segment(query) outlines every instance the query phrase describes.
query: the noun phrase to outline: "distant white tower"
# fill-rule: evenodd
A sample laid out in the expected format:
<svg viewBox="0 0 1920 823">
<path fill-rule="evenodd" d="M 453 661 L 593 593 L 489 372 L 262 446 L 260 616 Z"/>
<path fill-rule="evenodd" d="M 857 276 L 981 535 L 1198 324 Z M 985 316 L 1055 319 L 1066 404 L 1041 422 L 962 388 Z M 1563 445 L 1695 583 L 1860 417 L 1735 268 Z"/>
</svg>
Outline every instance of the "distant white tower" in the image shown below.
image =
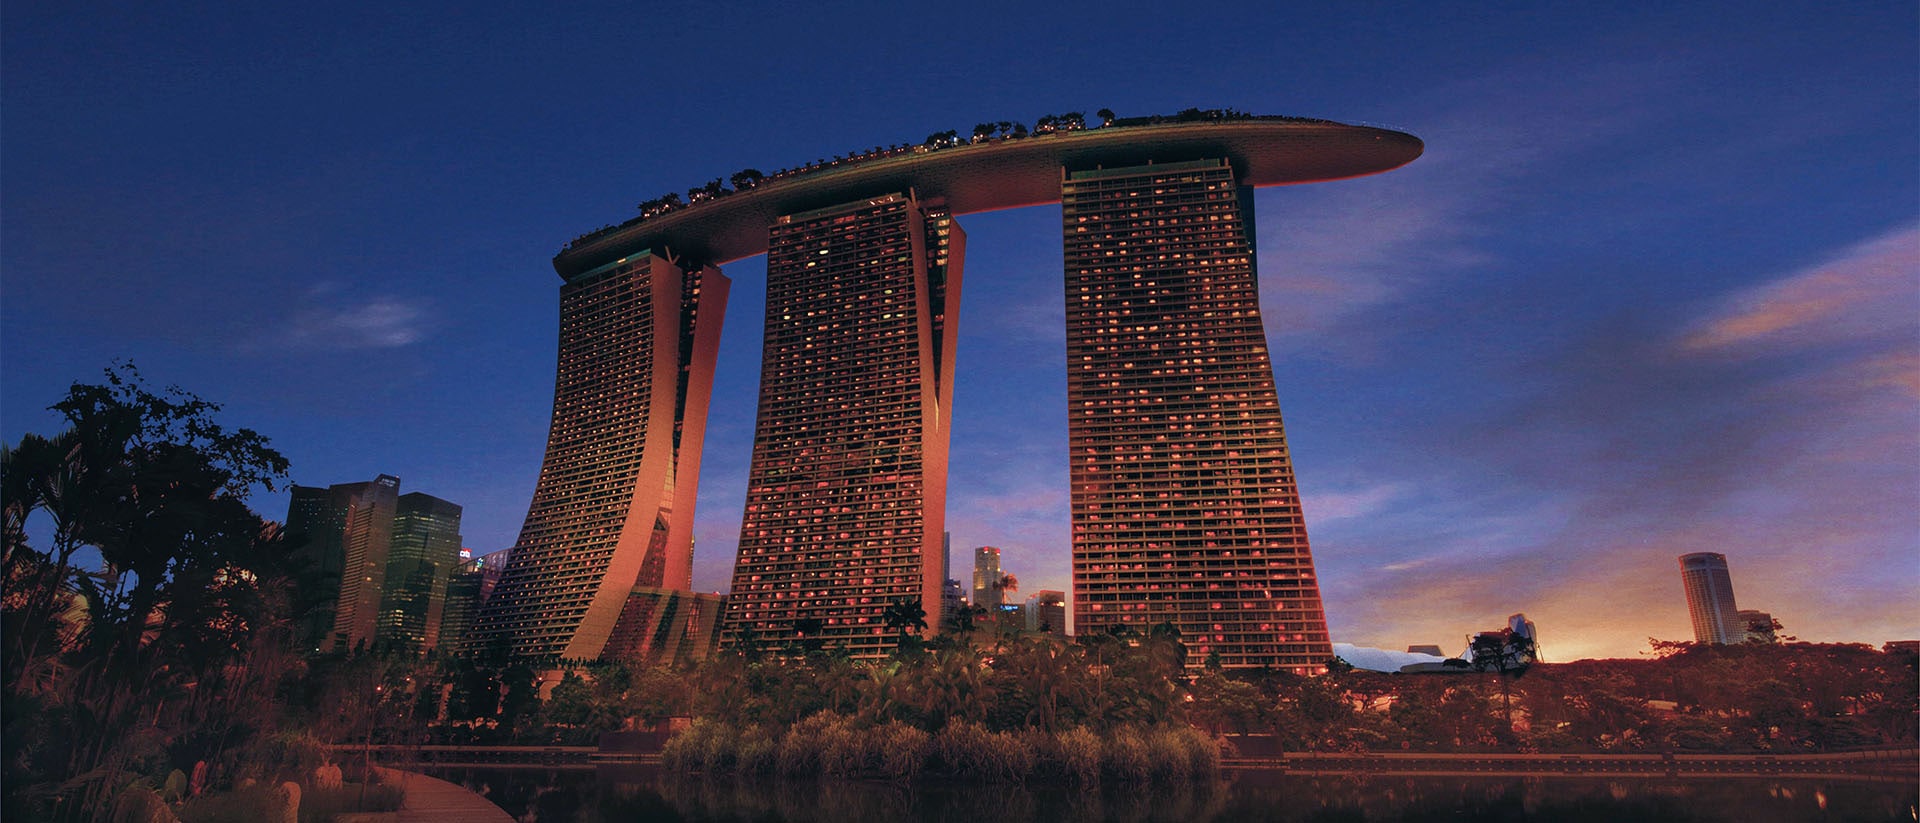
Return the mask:
<svg viewBox="0 0 1920 823">
<path fill-rule="evenodd" d="M 1739 619 L 1726 558 L 1724 554 L 1704 552 L 1682 555 L 1679 560 L 1696 642 L 1718 644 L 1740 643 L 1745 639 L 1746 627 Z"/>
</svg>

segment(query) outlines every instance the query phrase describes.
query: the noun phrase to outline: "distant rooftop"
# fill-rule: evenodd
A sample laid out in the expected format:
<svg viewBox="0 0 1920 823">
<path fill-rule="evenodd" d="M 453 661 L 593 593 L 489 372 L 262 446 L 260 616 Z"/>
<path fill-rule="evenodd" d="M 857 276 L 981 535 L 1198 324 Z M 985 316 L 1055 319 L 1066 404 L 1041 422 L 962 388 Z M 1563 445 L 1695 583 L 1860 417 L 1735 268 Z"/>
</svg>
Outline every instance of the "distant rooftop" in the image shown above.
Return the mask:
<svg viewBox="0 0 1920 823">
<path fill-rule="evenodd" d="M 955 215 L 1059 202 L 1063 167 L 1075 170 L 1210 158 L 1229 159 L 1244 185 L 1265 186 L 1334 180 L 1388 171 L 1418 158 L 1424 147 L 1420 139 L 1399 131 L 1313 119 L 1206 112 L 1192 118 L 1189 111 L 1173 118 L 1124 118 L 1098 128 L 1065 128 L 963 141 L 953 131 L 931 136 L 927 143 L 876 149 L 833 161 L 757 177 L 736 191 L 709 184 L 694 203 L 680 204 L 676 195 L 647 202 L 640 217 L 578 237 L 553 259 L 556 272 L 567 278 L 648 249 L 666 249 L 685 260 L 718 265 L 766 252 L 769 226 L 782 215 L 911 190 L 923 199 L 942 198 Z"/>
</svg>

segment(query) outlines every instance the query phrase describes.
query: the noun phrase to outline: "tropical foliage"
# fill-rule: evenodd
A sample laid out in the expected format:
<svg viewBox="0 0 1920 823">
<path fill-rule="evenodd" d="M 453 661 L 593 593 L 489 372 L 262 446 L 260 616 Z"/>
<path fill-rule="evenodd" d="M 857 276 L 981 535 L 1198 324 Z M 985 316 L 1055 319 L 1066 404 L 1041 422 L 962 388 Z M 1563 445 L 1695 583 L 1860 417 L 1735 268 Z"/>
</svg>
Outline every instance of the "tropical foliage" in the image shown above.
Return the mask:
<svg viewBox="0 0 1920 823">
<path fill-rule="evenodd" d="M 1654 641 L 1652 659 L 1533 664 L 1531 650 L 1491 641 L 1469 666 L 1441 675 L 1388 675 L 1331 663 L 1323 677 L 1219 669 L 1217 657 L 1193 668 L 1179 631 L 1170 623 L 1068 639 L 1027 632 L 963 609 L 929 638 L 925 611 L 914 601 L 889 604 L 884 622 L 902 641 L 889 659 L 856 661 L 798 620 L 795 641 L 774 649 L 747 633 L 698 667 L 514 660 L 495 649 L 464 656 L 410 656 L 385 649 L 308 658 L 294 652 L 294 626 L 324 590 L 274 524 L 246 507 L 248 490 L 280 483 L 288 464 L 258 433 L 217 423 L 217 405 L 176 389 L 153 391 L 125 364 L 99 385 L 76 384 L 55 406 L 70 428 L 52 437 L 29 435 L 0 451 L 0 535 L 4 540 L 4 588 L 0 590 L 0 663 L 4 663 L 4 816 L 8 819 L 102 819 L 129 786 L 176 804 L 209 788 L 303 777 L 354 748 L 390 743 L 593 744 L 604 731 L 654 728 L 671 718 L 694 718 L 665 755 L 687 771 L 906 779 L 929 773 L 979 780 L 1176 781 L 1217 771 L 1224 739 L 1248 753 L 1326 749 L 1808 751 L 1913 744 L 1920 679 L 1914 653 L 1848 644 L 1767 643 L 1725 647 Z"/>
<path fill-rule="evenodd" d="M 251 429 L 227 429 L 213 419 L 220 406 L 177 389 L 152 390 L 129 363 L 108 371 L 104 385 L 76 384 L 53 408 L 70 427 L 52 438 L 29 434 L 0 454 L 0 493 L 4 493 L 4 599 L 0 601 L 5 716 L 4 745 L 5 813 L 8 818 L 47 819 L 99 808 L 130 781 L 151 779 L 157 787 L 171 771 L 229 756 L 267 734 L 275 686 L 304 664 L 290 651 L 291 615 L 300 609 L 303 571 L 290 557 L 277 525 L 251 512 L 244 499 L 255 485 L 270 488 L 284 476 L 288 462 Z"/>
</svg>

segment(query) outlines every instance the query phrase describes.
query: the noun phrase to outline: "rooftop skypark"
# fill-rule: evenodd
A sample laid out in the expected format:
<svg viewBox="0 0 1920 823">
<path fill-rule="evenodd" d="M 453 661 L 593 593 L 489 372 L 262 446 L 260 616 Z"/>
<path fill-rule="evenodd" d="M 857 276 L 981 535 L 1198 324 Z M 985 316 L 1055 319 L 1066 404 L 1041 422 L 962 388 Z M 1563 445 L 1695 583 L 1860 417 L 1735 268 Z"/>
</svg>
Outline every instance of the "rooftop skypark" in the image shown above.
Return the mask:
<svg viewBox="0 0 1920 823">
<path fill-rule="evenodd" d="M 1190 109 L 1171 116 L 1116 118 L 1103 109 L 1099 127 L 1088 128 L 1080 113 L 1043 116 L 1033 128 L 1010 122 L 978 124 L 966 140 L 953 130 L 933 134 L 919 144 L 879 147 L 768 174 L 749 168 L 731 175 L 732 189 L 717 178 L 689 191 L 686 201 L 674 193 L 643 202 L 639 217 L 576 237 L 553 259 L 556 270 L 564 278 L 648 248 L 665 247 L 680 255 L 715 265 L 766 252 L 766 228 L 777 216 L 907 189 L 946 198 L 954 215 L 1058 202 L 1062 166 L 1082 168 L 1207 157 L 1227 157 L 1245 176 L 1244 185 L 1266 186 L 1340 179 L 1390 170 L 1418 158 L 1424 147 L 1419 139 L 1398 131 L 1310 118 L 1247 114 L 1235 111 Z"/>
</svg>

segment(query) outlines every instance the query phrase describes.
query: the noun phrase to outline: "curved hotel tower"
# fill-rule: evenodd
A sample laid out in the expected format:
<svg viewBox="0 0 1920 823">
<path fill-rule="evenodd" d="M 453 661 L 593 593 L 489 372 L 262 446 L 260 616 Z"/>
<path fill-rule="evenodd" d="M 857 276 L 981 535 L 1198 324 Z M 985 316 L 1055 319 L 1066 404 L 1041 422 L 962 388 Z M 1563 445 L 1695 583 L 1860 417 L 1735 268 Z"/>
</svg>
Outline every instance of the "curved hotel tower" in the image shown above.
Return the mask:
<svg viewBox="0 0 1920 823">
<path fill-rule="evenodd" d="M 530 509 L 498 584 L 476 622 L 471 642 L 476 648 L 499 647 L 517 655 L 579 659 L 600 658 L 624 610 L 645 608 L 646 598 L 633 596 L 638 588 L 677 591 L 691 588 L 692 516 L 714 359 L 729 281 L 713 267 L 683 266 L 666 252 L 642 250 L 567 277 L 561 288 L 560 352 L 553 413 L 547 449 Z"/>
<path fill-rule="evenodd" d="M 978 142 L 934 141 L 750 181 L 731 194 L 712 184 L 687 207 L 649 209 L 643 217 L 578 238 L 553 260 L 562 283 L 562 342 L 552 435 L 526 526 L 476 634 L 517 653 L 575 658 L 637 653 L 631 642 L 666 597 L 687 589 L 699 447 L 726 284 L 716 265 L 766 252 L 769 282 L 759 411 L 741 540 L 724 625 L 731 637 L 781 641 L 807 630 L 864 658 L 884 654 L 894 641 L 883 612 L 906 599 L 939 625 L 947 451 L 964 238 L 956 214 L 1061 202 L 1064 225 L 1073 545 L 1072 613 L 1079 633 L 1174 623 L 1200 662 L 1216 653 L 1222 665 L 1313 672 L 1332 656 L 1257 303 L 1252 187 L 1329 180 L 1391 170 L 1420 156 L 1421 142 L 1405 133 L 1317 120 L 1210 115 L 1163 122 L 1157 118 Z"/>
</svg>

